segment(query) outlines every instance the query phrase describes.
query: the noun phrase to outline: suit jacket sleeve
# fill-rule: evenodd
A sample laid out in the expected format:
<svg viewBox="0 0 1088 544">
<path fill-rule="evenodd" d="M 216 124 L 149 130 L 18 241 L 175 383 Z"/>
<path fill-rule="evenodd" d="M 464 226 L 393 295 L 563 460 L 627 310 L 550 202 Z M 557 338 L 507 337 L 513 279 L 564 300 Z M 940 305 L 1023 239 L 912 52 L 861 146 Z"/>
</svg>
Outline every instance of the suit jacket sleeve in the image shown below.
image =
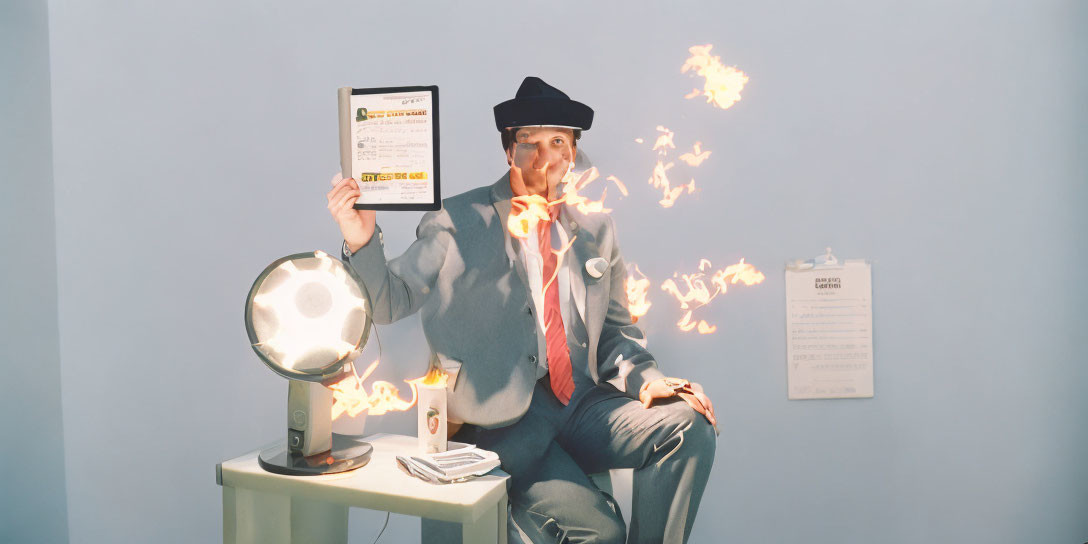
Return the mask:
<svg viewBox="0 0 1088 544">
<path fill-rule="evenodd" d="M 633 322 L 625 287 L 627 275 L 626 268 L 615 235 L 615 225 L 610 216 L 609 221 L 613 238 L 612 251 L 609 264 L 610 276 L 609 288 L 610 292 L 608 305 L 597 348 L 598 377 L 602 381 L 623 382 L 626 395 L 637 399 L 639 390 L 644 383 L 665 376 L 657 367 L 655 359 L 646 348 L 647 342 L 644 332 Z"/>
<path fill-rule="evenodd" d="M 425 213 L 416 229 L 417 238 L 402 255 L 391 260 L 386 259 L 380 226 L 375 225 L 375 231 L 369 242 L 351 255 L 343 257 L 362 279 L 370 299 L 373 322 L 387 325 L 417 312 L 434 286 L 452 239 L 453 226 L 448 214 L 443 208 Z"/>
</svg>

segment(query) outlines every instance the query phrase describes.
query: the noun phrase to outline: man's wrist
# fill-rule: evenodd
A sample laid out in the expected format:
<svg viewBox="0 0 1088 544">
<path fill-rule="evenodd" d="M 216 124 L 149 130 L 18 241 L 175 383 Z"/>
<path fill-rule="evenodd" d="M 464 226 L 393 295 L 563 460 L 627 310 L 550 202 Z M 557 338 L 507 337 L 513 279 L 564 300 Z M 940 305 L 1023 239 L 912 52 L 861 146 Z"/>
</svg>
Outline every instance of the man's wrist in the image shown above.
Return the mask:
<svg viewBox="0 0 1088 544">
<path fill-rule="evenodd" d="M 378 238 L 379 244 L 384 245 L 381 229 L 376 226 L 369 239 L 364 243 L 356 246 L 345 239 L 342 247 L 342 251 L 345 257 L 350 257 L 363 248 L 369 245 L 376 236 Z"/>
<path fill-rule="evenodd" d="M 691 382 L 688 380 L 671 377 L 660 377 L 644 382 L 639 391 L 639 395 L 640 395 L 653 384 L 659 381 L 663 382 L 664 385 L 675 392 L 692 392 Z"/>
</svg>

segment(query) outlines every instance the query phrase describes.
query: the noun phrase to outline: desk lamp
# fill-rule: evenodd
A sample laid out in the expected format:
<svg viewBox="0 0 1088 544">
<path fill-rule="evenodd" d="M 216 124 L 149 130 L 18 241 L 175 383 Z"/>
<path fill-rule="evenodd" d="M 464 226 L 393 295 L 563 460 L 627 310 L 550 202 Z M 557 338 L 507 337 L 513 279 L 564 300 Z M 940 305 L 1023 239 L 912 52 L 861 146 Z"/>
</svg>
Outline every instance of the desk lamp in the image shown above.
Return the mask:
<svg viewBox="0 0 1088 544">
<path fill-rule="evenodd" d="M 260 466 L 270 472 L 292 475 L 314 475 L 344 472 L 365 466 L 374 450 L 370 444 L 347 436 L 332 433 L 332 392 L 326 387 L 354 374 L 354 361 L 367 341 L 372 323 L 370 302 L 361 281 L 352 269 L 321 251 L 287 255 L 273 262 L 258 276 L 247 297 L 245 309 L 245 324 L 252 347 L 260 359 L 274 372 L 288 379 L 288 426 L 286 440 L 262 451 L 258 459 Z"/>
</svg>

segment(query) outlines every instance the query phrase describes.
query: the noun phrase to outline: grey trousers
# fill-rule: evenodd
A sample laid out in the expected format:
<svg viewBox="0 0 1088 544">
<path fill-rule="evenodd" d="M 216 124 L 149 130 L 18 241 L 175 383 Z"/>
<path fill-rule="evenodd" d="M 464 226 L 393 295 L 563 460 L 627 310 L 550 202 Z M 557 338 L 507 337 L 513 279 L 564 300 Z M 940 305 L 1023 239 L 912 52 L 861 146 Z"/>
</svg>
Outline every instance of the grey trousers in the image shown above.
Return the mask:
<svg viewBox="0 0 1088 544">
<path fill-rule="evenodd" d="M 631 542 L 686 543 L 713 463 L 716 435 L 708 421 L 679 398 L 661 399 L 648 409 L 607 383 L 598 384 L 570 405 L 563 406 L 546 387 L 547 375 L 536 385 L 528 412 L 512 425 L 491 430 L 465 424 L 452 439 L 471 443 L 499 454 L 503 468 L 511 477 L 508 491 L 513 519 L 534 543 Z M 629 531 L 613 499 L 596 488 L 586 474 L 618 468 L 634 468 L 632 512 Z"/>
</svg>

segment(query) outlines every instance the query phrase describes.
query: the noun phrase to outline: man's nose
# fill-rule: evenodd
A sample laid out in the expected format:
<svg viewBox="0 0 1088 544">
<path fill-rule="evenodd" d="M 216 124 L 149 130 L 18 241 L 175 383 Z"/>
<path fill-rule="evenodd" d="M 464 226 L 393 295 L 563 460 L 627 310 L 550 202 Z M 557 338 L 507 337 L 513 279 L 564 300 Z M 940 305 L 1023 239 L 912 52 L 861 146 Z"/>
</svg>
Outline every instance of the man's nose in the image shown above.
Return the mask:
<svg viewBox="0 0 1088 544">
<path fill-rule="evenodd" d="M 562 160 L 562 154 L 554 150 L 551 150 L 538 148 L 537 151 L 534 162 L 534 168 L 541 169 L 546 163 L 549 167 L 549 168 Z"/>
</svg>

